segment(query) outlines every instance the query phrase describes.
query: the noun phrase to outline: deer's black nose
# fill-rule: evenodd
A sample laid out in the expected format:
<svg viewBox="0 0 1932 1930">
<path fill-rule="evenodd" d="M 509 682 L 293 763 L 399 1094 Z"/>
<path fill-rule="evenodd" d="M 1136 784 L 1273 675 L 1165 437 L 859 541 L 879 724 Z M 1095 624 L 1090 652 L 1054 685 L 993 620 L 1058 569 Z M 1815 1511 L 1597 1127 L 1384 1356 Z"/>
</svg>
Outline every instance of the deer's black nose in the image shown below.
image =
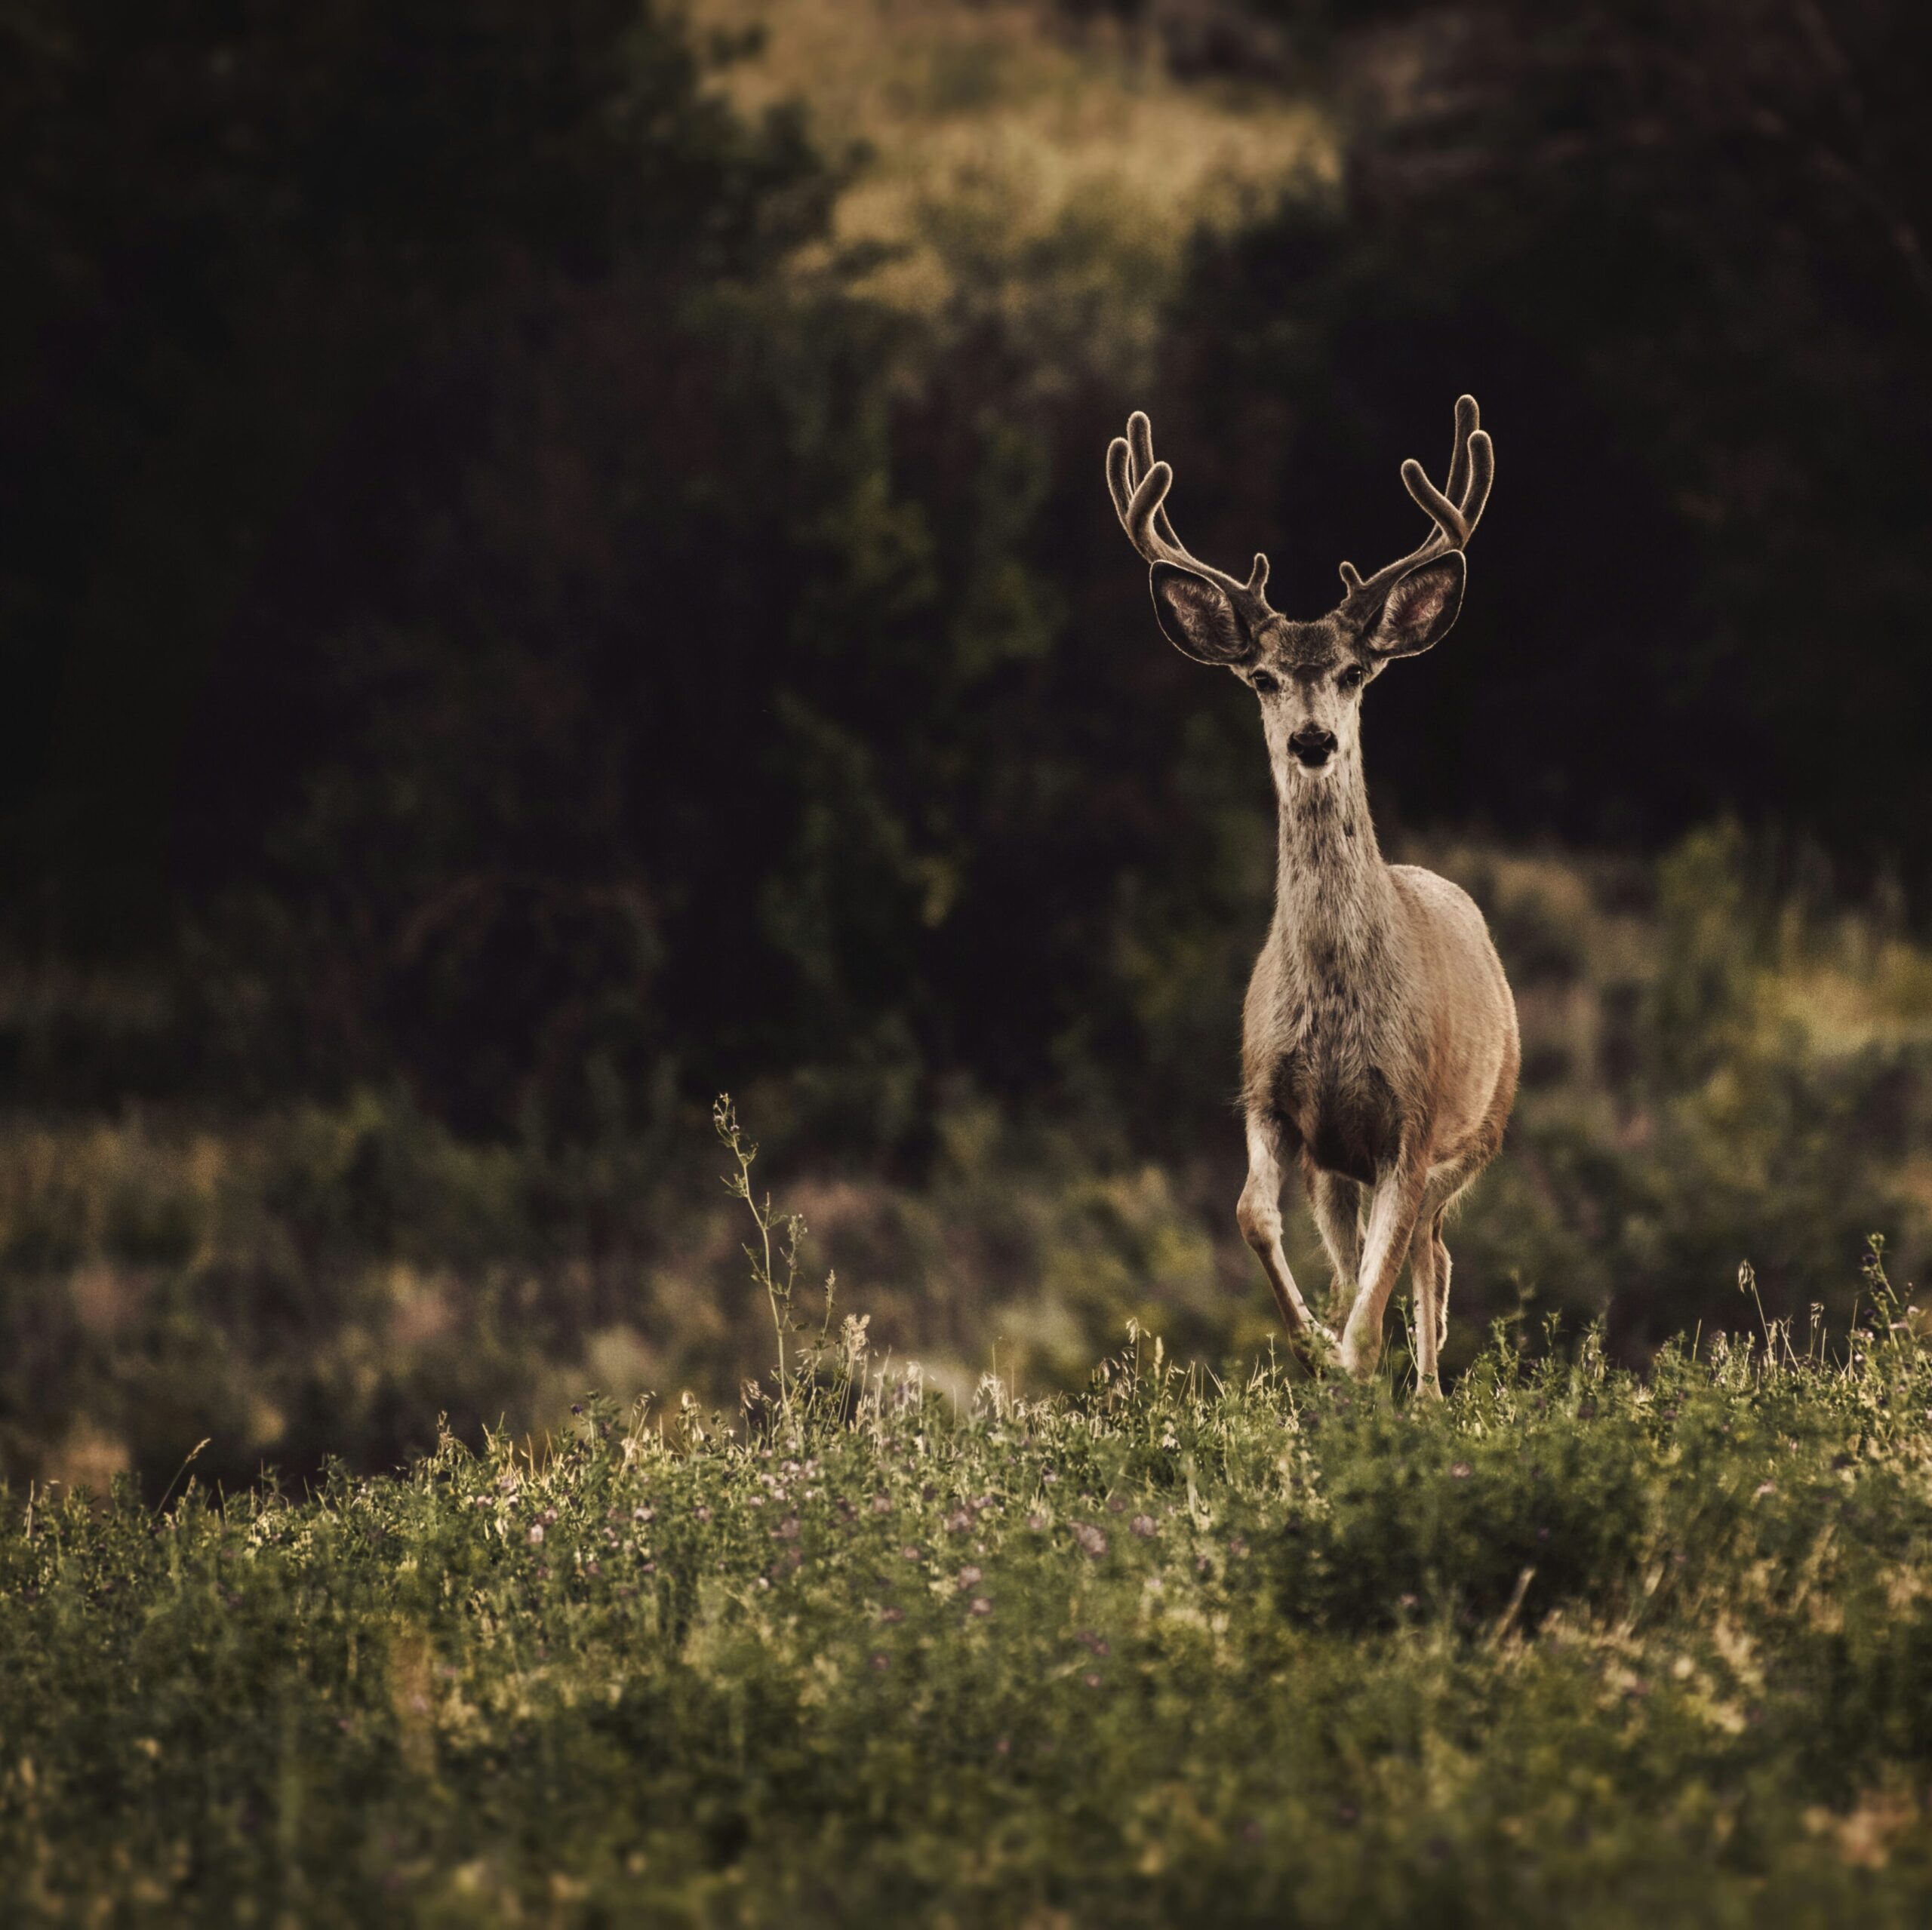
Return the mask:
<svg viewBox="0 0 1932 1930">
<path fill-rule="evenodd" d="M 1291 733 L 1287 742 L 1292 752 L 1306 767 L 1318 768 L 1324 764 L 1337 748 L 1337 741 L 1334 733 L 1325 729 L 1309 724 Z"/>
</svg>

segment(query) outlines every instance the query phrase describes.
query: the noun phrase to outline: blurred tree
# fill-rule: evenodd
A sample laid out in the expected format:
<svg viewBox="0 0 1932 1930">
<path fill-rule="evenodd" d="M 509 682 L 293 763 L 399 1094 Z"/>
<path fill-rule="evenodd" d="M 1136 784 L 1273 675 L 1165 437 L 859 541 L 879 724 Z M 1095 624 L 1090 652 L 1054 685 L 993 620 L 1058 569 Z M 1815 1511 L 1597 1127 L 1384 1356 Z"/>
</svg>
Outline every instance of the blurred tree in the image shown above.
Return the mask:
<svg viewBox="0 0 1932 1930">
<path fill-rule="evenodd" d="M 533 327 L 549 299 L 625 271 L 675 288 L 755 262 L 801 229 L 799 191 L 814 176 L 794 132 L 747 132 L 706 97 L 683 35 L 634 0 L 578 0 L 543 11 L 423 0 L 281 10 L 202 0 L 51 5 L 14 0 L 1 17 L 0 166 L 11 186 L 0 215 L 11 272 L 0 317 L 0 612 L 21 679 L 8 713 L 17 752 L 48 751 L 54 770 L 20 754 L 5 760 L 11 795 L 31 798 L 66 882 L 155 889 L 183 713 L 207 685 L 216 650 L 315 473 L 349 433 L 479 331 L 520 315 Z M 121 893 L 68 890 L 69 911 L 125 913 Z M 227 754 L 278 767 L 289 747 L 257 737 Z"/>
<path fill-rule="evenodd" d="M 1896 852 L 1923 878 L 1932 846 L 1914 776 L 1932 569 L 1925 482 L 1932 466 L 1932 281 L 1924 251 L 1932 210 L 1918 128 L 1932 71 L 1932 16 L 1890 0 L 1820 8 L 1810 0 L 1596 0 L 1554 14 L 1526 0 L 1349 7 L 1257 0 L 1254 11 L 1328 63 L 1352 130 L 1344 186 L 1326 210 L 1300 205 L 1201 261 L 1174 352 L 1200 452 L 1183 466 L 1243 532 L 1288 530 L 1312 606 L 1339 556 L 1406 539 L 1393 457 L 1427 447 L 1458 389 L 1478 392 L 1497 437 L 1503 479 L 1476 562 L 1470 616 L 1438 678 L 1391 680 L 1374 722 L 1379 761 L 1414 812 L 1485 813 L 1512 829 L 1657 838 L 1725 804 L 1822 836 L 1857 863 Z"/>
<path fill-rule="evenodd" d="M 8 238 L 28 270 L 10 284 L 0 433 L 0 579 L 20 697 L 6 832 L 29 893 L 10 908 L 16 930 L 44 945 L 174 961 L 174 1052 L 79 1073 L 43 1052 L 38 1092 L 326 1090 L 402 1071 L 437 1113 L 474 1133 L 636 1131 L 724 1081 L 783 1072 L 819 1126 L 871 1145 L 917 1137 L 933 1081 L 957 1071 L 1002 1094 L 1119 1089 L 1163 992 L 1135 930 L 1222 883 L 1197 861 L 1223 833 L 1191 819 L 1177 662 L 1085 629 L 1065 644 L 1054 575 L 1104 580 L 1099 607 L 1138 604 L 1133 573 L 1079 561 L 1103 507 L 1091 459 L 1118 404 L 1078 396 L 1043 416 L 1024 353 L 989 318 L 946 318 L 943 368 L 829 270 L 772 273 L 823 222 L 831 182 L 791 121 L 744 128 L 712 100 L 682 28 L 649 6 L 578 0 L 561 10 L 326 4 L 300 18 L 207 1 L 140 8 L 11 11 Z M 1226 929 L 1226 906 L 1176 919 L 1168 945 Z"/>
</svg>

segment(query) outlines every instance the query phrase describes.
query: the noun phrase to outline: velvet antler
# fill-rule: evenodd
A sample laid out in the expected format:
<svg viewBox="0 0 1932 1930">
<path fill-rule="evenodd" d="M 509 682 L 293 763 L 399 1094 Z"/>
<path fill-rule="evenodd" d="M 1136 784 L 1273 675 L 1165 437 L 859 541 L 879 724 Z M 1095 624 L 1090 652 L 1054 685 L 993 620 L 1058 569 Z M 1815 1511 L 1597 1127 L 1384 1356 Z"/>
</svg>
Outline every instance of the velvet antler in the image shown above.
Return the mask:
<svg viewBox="0 0 1932 1930">
<path fill-rule="evenodd" d="M 1150 421 L 1145 412 L 1136 411 L 1129 418 L 1127 437 L 1114 438 L 1107 451 L 1107 478 L 1118 518 L 1138 552 L 1152 565 L 1165 564 L 1192 573 L 1219 586 L 1241 611 L 1252 631 L 1275 616 L 1263 594 L 1270 567 L 1265 555 L 1257 552 L 1245 582 L 1201 561 L 1180 543 L 1163 506 L 1174 478 L 1171 466 L 1153 458 Z"/>
<path fill-rule="evenodd" d="M 1494 457 L 1490 437 L 1479 428 L 1479 407 L 1472 395 L 1460 398 L 1455 408 L 1455 435 L 1447 492 L 1436 489 L 1417 461 L 1410 458 L 1401 465 L 1401 478 L 1412 497 L 1429 515 L 1436 527 L 1419 548 L 1364 579 L 1350 562 L 1342 562 L 1339 571 L 1352 603 L 1358 597 L 1365 601 L 1383 593 L 1411 568 L 1466 546 L 1481 515 L 1494 480 Z"/>
</svg>

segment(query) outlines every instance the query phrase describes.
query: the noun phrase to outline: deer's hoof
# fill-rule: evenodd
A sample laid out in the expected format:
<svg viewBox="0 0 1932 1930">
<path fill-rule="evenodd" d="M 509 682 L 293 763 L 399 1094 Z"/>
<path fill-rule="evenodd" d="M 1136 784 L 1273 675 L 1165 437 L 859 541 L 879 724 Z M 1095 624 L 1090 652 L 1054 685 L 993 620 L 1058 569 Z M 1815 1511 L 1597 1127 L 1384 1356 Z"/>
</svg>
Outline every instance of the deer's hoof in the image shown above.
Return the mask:
<svg viewBox="0 0 1932 1930">
<path fill-rule="evenodd" d="M 1319 1372 L 1333 1367 L 1338 1358 L 1341 1342 L 1337 1334 L 1322 1322 L 1312 1320 L 1291 1335 L 1290 1345 L 1297 1357 L 1312 1372 Z"/>
<path fill-rule="evenodd" d="M 1352 1329 L 1343 1334 L 1337 1352 L 1338 1363 L 1345 1372 L 1357 1381 L 1365 1381 L 1374 1377 L 1379 1363 L 1380 1349 L 1378 1340 L 1361 1341 Z"/>
</svg>

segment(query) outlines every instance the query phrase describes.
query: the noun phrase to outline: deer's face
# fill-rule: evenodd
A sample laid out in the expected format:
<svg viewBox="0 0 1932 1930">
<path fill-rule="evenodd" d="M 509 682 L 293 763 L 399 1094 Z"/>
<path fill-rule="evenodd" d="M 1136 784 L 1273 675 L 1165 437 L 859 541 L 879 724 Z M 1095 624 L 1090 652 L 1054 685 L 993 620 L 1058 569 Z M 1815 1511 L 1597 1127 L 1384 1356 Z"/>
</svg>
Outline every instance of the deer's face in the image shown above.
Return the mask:
<svg viewBox="0 0 1932 1930">
<path fill-rule="evenodd" d="M 1312 624 L 1279 623 L 1262 640 L 1254 662 L 1235 673 L 1254 690 L 1260 701 L 1272 771 L 1279 790 L 1300 782 L 1321 782 L 1355 756 L 1358 748 L 1361 693 L 1380 668 L 1378 660 L 1356 648 L 1348 630 L 1332 619 Z"/>
<path fill-rule="evenodd" d="M 1252 688 L 1260 699 L 1277 789 L 1284 798 L 1352 763 L 1358 751 L 1361 693 L 1392 659 L 1426 651 L 1447 632 L 1460 608 L 1465 579 L 1465 561 L 1459 551 L 1425 560 L 1386 585 L 1358 589 L 1331 614 L 1312 622 L 1294 622 L 1189 569 L 1161 561 L 1153 566 L 1151 589 L 1164 632 L 1187 656 L 1228 668 Z"/>
<path fill-rule="evenodd" d="M 1107 451 L 1107 478 L 1115 511 L 1135 548 L 1150 564 L 1149 585 L 1158 619 L 1170 642 L 1195 661 L 1229 669 L 1254 690 L 1260 702 L 1278 789 L 1284 801 L 1301 787 L 1351 764 L 1358 751 L 1361 692 L 1391 659 L 1428 650 L 1449 631 L 1460 610 L 1467 574 L 1463 550 L 1482 514 L 1494 478 L 1494 451 L 1472 397 L 1459 398 L 1447 491 L 1439 490 L 1413 459 L 1401 466 L 1404 487 L 1436 527 L 1421 546 L 1366 577 L 1346 561 L 1339 569 L 1346 595 L 1327 616 L 1310 623 L 1284 619 L 1266 601 L 1269 562 L 1257 552 L 1244 580 L 1204 564 L 1181 546 L 1164 506 L 1174 477 L 1169 464 L 1155 461 L 1149 420 L 1137 410 Z"/>
</svg>

